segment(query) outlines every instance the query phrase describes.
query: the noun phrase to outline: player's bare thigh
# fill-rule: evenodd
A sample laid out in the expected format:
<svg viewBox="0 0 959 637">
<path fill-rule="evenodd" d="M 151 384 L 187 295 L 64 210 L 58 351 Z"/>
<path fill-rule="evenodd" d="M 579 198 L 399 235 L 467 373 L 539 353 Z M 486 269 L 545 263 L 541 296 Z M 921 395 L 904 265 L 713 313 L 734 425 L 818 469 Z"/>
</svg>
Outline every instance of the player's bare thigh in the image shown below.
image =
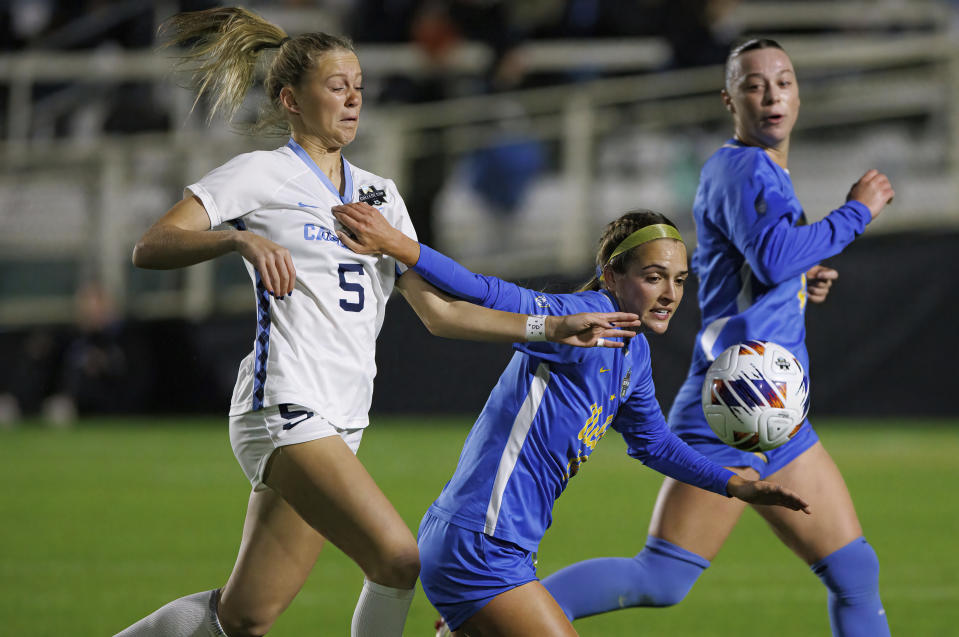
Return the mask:
<svg viewBox="0 0 959 637">
<path fill-rule="evenodd" d="M 419 569 L 418 549 L 412 533 L 398 513 L 348 446 L 338 435 L 278 448 L 271 458 L 265 483 L 275 490 L 315 529 L 357 563 L 370 580 L 383 585 L 400 588 L 411 588 L 415 583 Z"/>
<path fill-rule="evenodd" d="M 796 492 L 810 504 L 812 515 L 807 515 L 780 507 L 764 506 L 753 507 L 770 525 L 777 536 L 807 564 L 812 564 L 861 536 L 862 529 L 855 511 L 853 502 L 839 469 L 821 443 L 817 442 L 786 466 L 768 477 L 769 481 L 776 482 Z"/>
<path fill-rule="evenodd" d="M 651 535 L 670 542 L 711 561 L 716 556 L 740 517 L 746 505 L 740 500 L 719 495 L 667 477 L 661 488 L 652 514 L 648 531 Z M 748 467 L 728 467 L 743 478 L 758 479 L 758 472 Z"/>
<path fill-rule="evenodd" d="M 532 581 L 500 594 L 467 620 L 453 635 L 460 637 L 540 637 L 546 635 L 553 637 L 575 637 L 577 633 L 556 602 L 539 581 Z"/>
<path fill-rule="evenodd" d="M 249 501 L 239 553 L 233 570 L 220 595 L 218 614 L 221 622 L 229 634 L 264 634 L 297 594 L 313 567 L 324 543 L 324 538 L 301 518 L 276 492 L 268 489 L 252 492 Z"/>
</svg>

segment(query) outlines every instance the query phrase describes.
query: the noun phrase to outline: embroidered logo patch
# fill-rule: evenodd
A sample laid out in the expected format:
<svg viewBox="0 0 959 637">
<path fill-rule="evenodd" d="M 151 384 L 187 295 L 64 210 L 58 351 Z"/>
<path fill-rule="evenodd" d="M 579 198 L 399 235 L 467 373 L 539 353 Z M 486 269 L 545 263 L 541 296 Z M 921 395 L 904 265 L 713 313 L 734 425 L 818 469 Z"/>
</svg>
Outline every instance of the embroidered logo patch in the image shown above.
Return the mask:
<svg viewBox="0 0 959 637">
<path fill-rule="evenodd" d="M 385 190 L 378 189 L 373 185 L 358 188 L 359 198 L 360 202 L 369 204 L 375 206 L 383 205 L 387 203 L 386 194 Z"/>
</svg>

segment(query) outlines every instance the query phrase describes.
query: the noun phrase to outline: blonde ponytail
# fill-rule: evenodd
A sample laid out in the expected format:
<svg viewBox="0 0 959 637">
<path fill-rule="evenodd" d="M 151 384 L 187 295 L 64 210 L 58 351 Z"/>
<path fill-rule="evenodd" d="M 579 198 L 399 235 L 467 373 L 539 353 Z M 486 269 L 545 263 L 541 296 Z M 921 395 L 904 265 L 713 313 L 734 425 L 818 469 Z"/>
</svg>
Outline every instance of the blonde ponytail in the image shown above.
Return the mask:
<svg viewBox="0 0 959 637">
<path fill-rule="evenodd" d="M 275 127 L 288 133 L 289 126 L 279 100 L 279 94 L 283 86 L 298 86 L 304 75 L 315 66 L 317 60 L 322 54 L 335 49 L 355 50 L 350 39 L 321 33 L 309 33 L 290 38 L 282 29 L 250 11 L 235 6 L 177 14 L 160 25 L 160 35 L 166 47 L 176 46 L 185 48 L 177 67 L 191 73 L 197 96 L 194 107 L 205 94 L 211 103 L 208 120 L 221 111 L 231 124 L 256 78 L 258 61 L 265 50 L 275 50 L 276 54 L 269 66 L 264 83 L 269 102 L 251 128 L 254 132 Z"/>
<path fill-rule="evenodd" d="M 161 25 L 161 35 L 166 41 L 164 46 L 185 46 L 186 50 L 177 67 L 190 71 L 198 94 L 194 106 L 204 95 L 208 96 L 211 104 L 208 119 L 222 111 L 228 121 L 232 121 L 254 81 L 257 61 L 262 51 L 268 48 L 277 48 L 287 35 L 283 30 L 247 10 L 240 8 L 216 8 L 202 11 L 182 13 L 174 16 Z"/>
</svg>

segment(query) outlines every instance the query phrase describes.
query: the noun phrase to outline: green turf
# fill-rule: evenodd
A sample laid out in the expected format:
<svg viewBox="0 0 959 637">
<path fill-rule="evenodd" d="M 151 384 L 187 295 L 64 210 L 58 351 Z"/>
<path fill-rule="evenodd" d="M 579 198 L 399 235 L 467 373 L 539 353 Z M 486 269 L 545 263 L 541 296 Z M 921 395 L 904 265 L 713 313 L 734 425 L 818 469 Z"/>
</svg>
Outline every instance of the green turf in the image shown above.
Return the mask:
<svg viewBox="0 0 959 637">
<path fill-rule="evenodd" d="M 62 431 L 30 426 L 0 433 L 0 631 L 3 635 L 56 636 L 108 636 L 176 596 L 220 586 L 231 570 L 249 489 L 231 453 L 223 420 L 142 421 L 83 422 L 75 429 Z M 817 429 L 846 476 L 866 532 L 882 561 L 881 587 L 893 635 L 959 635 L 959 512 L 953 492 L 959 479 L 959 423 L 889 422 L 880 427 L 819 421 Z M 808 569 L 777 542 L 757 517 L 749 512 L 706 574 L 683 603 L 670 609 L 632 609 L 576 622 L 583 636 L 649 635 L 667 637 L 774 634 L 778 637 L 829 635 L 824 590 Z M 572 561 L 602 555 L 631 555 L 641 548 L 659 477 L 625 455 L 622 440 L 609 435 L 557 505 L 554 526 L 547 534 L 538 557 L 541 577 Z M 376 419 L 359 455 L 412 528 L 451 473 L 470 422 L 463 419 Z M 277 623 L 272 635 L 345 635 L 363 575 L 336 548 L 327 548 L 303 591 Z M 435 614 L 420 591 L 413 602 L 406 635 L 428 635 Z"/>
</svg>

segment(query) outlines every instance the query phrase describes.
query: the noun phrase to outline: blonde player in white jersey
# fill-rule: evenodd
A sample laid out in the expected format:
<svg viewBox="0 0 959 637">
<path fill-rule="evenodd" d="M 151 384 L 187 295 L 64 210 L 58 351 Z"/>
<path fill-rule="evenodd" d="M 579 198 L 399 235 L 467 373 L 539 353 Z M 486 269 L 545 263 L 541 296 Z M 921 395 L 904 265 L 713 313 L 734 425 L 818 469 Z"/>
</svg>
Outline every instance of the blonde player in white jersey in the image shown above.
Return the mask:
<svg viewBox="0 0 959 637">
<path fill-rule="evenodd" d="M 292 139 L 278 150 L 241 154 L 188 187 L 184 197 L 147 231 L 134 249 L 135 266 L 161 269 L 183 267 L 235 251 L 243 256 L 256 288 L 257 326 L 254 350 L 241 364 L 230 410 L 230 437 L 237 459 L 253 486 L 236 564 L 224 587 L 176 599 L 118 634 L 125 636 L 187 637 L 225 634 L 231 637 L 265 634 L 302 586 L 327 539 L 358 563 L 366 577 L 352 621 L 352 636 L 400 636 L 420 568 L 414 536 L 354 454 L 367 424 L 375 366 L 375 341 L 394 282 L 434 335 L 497 341 L 551 340 L 579 346 L 622 346 L 603 337 L 632 335 L 620 328 L 638 324 L 636 315 L 591 313 L 562 317 L 537 317 L 499 312 L 448 298 L 410 271 L 397 281 L 400 265 L 390 257 L 357 255 L 338 241 L 331 207 L 358 200 L 378 207 L 393 226 L 415 237 L 409 216 L 393 182 L 350 165 L 339 152 L 355 137 L 361 105 L 362 73 L 350 41 L 318 32 L 289 38 L 280 28 L 243 9 L 225 8 L 181 14 L 168 21 L 172 43 L 192 46 L 185 59 L 196 63 L 200 92 L 210 92 L 214 107 L 233 115 L 250 86 L 258 56 L 269 50 L 273 56 L 264 85 L 272 108 L 258 123 L 286 123 Z M 329 634 L 342 634 L 346 628 L 326 627 Z"/>
</svg>

